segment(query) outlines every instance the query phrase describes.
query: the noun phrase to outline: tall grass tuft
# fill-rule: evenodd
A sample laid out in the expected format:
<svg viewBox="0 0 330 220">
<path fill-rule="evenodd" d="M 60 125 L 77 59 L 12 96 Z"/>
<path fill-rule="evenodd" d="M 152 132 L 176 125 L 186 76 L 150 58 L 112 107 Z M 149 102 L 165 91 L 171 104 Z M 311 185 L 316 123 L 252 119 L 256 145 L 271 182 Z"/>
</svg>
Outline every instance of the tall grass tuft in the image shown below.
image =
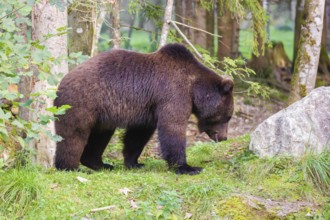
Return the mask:
<svg viewBox="0 0 330 220">
<path fill-rule="evenodd" d="M 307 153 L 301 160 L 302 167 L 304 175 L 306 181 L 312 184 L 322 192 L 328 194 L 330 194 L 330 151 L 328 150 L 321 153 L 322 154 L 318 154 L 311 152 Z"/>
<path fill-rule="evenodd" d="M 11 169 L 3 173 L 0 177 L 0 216 L 5 216 L 9 218 L 22 218 L 29 208 L 33 206 L 35 200 L 39 199 L 42 189 L 42 185 L 40 180 L 39 182 L 39 175 L 36 168 L 24 168 L 22 167 L 18 169 Z"/>
</svg>

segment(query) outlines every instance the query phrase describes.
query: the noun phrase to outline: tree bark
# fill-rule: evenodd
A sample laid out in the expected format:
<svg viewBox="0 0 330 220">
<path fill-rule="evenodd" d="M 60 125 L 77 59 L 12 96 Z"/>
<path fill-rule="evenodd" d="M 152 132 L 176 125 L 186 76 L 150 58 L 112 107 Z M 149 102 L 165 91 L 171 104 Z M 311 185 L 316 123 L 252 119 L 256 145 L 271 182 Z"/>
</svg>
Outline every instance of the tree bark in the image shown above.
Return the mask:
<svg viewBox="0 0 330 220">
<path fill-rule="evenodd" d="M 44 44 L 53 57 L 57 58 L 60 57 L 67 56 L 67 35 L 56 36 L 46 39 L 43 37 L 48 34 L 56 34 L 59 27 L 67 26 L 67 10 L 61 11 L 54 6 L 50 5 L 49 0 L 42 0 L 33 7 L 32 14 L 32 40 L 38 40 Z M 41 133 L 39 141 L 34 141 L 31 145 L 36 149 L 37 153 L 36 158 L 36 162 L 45 166 L 52 166 L 54 153 L 55 153 L 56 143 L 48 137 L 45 133 Z M 36 98 L 36 100 L 30 105 L 34 110 L 30 115 L 30 120 L 37 121 L 40 114 L 48 114 L 46 108 L 53 106 L 53 101 L 48 97 L 43 95 Z M 33 78 L 33 86 L 32 93 L 36 93 L 44 91 L 52 87 L 45 81 L 41 81 L 38 79 L 36 74 Z M 52 64 L 50 72 L 53 74 L 57 74 L 61 73 L 66 74 L 68 70 L 67 60 L 59 64 Z M 52 122 L 47 125 L 45 129 L 53 134 L 55 134 L 54 122 Z"/>
<path fill-rule="evenodd" d="M 327 51 L 327 38 L 328 32 L 327 28 L 328 24 L 326 13 L 327 11 L 327 7 L 330 7 L 330 5 L 326 5 L 325 8 L 324 12 L 325 12 L 323 23 L 323 27 L 321 44 L 321 48 L 319 64 L 318 71 L 322 74 L 323 80 L 327 81 L 328 83 L 330 80 L 330 60 Z"/>
<path fill-rule="evenodd" d="M 183 23 L 190 26 L 196 27 L 203 30 L 206 30 L 207 32 L 214 33 L 214 24 L 215 26 L 214 17 L 214 13 L 212 8 L 210 11 L 202 7 L 200 0 L 196 0 L 192 1 L 188 0 L 179 0 L 181 1 L 176 1 L 175 6 L 176 21 Z M 214 51 L 214 36 L 209 35 L 204 32 L 198 30 L 194 30 L 188 27 L 181 27 L 182 31 L 193 44 L 197 44 L 202 47 L 206 49 L 213 55 Z"/>
<path fill-rule="evenodd" d="M 292 88 L 290 94 L 289 98 L 289 102 L 292 103 L 307 95 L 315 86 L 316 79 L 320 53 L 323 24 L 323 20 L 325 1 L 323 0 L 306 0 L 304 10 L 303 17 L 305 22 L 301 25 L 301 34 L 299 42 L 299 47 L 298 51 L 291 83 Z"/>
<path fill-rule="evenodd" d="M 221 37 L 220 39 L 219 37 L 218 50 L 218 56 L 219 60 L 223 60 L 225 58 L 223 57 L 237 58 L 238 56 L 238 51 L 239 29 L 239 22 L 234 18 L 230 12 L 226 12 L 222 15 L 218 15 L 218 33 Z"/>
<path fill-rule="evenodd" d="M 105 17 L 107 13 L 106 7 L 104 6 L 103 5 L 100 12 L 99 12 L 95 22 L 94 29 L 92 49 L 91 56 L 95 56 L 98 52 L 98 42 L 100 35 L 103 23 L 104 23 Z"/>
<path fill-rule="evenodd" d="M 21 76 L 18 86 L 18 92 L 24 96 L 20 99 L 20 102 L 25 102 L 29 99 L 29 95 L 31 94 L 32 87 L 31 82 L 32 84 L 31 77 L 27 76 Z M 20 29 L 17 33 L 18 35 L 23 36 L 25 44 L 26 43 L 28 43 L 28 35 L 27 37 L 28 32 L 28 28 L 26 23 L 22 23 L 18 25 L 19 30 Z M 29 109 L 24 107 L 20 107 L 18 113 L 20 118 L 27 121 L 28 119 L 29 121 Z M 18 13 L 15 15 L 19 18 L 22 16 Z M 26 70 L 21 69 L 18 71 L 23 72 Z"/>
<path fill-rule="evenodd" d="M 93 43 L 94 35 L 94 25 L 96 18 L 96 6 L 92 2 L 87 0 L 77 1 L 69 8 L 68 13 L 68 26 L 72 29 L 69 32 L 69 49 L 68 47 L 69 54 L 75 52 L 73 53 L 81 52 L 85 55 L 91 56 L 92 52 Z"/>
<path fill-rule="evenodd" d="M 327 51 L 330 51 L 330 0 L 326 0 L 326 11 L 325 15 L 327 26 L 326 25 L 327 33 L 328 33 L 327 36 Z"/>
<path fill-rule="evenodd" d="M 300 33 L 302 21 L 302 18 L 304 10 L 305 0 L 297 0 L 296 7 L 295 27 L 294 30 L 294 43 L 293 64 L 295 61 L 297 56 L 298 46 L 300 35 L 302 33 Z M 294 68 L 294 65 L 293 66 Z"/>
<path fill-rule="evenodd" d="M 160 43 L 159 47 L 161 47 L 165 45 L 166 43 L 167 37 L 169 30 L 169 25 L 168 21 L 171 20 L 172 16 L 173 2 L 174 4 L 173 0 L 167 0 L 166 9 L 165 7 L 164 22 L 163 24 L 161 36 Z"/>
<path fill-rule="evenodd" d="M 116 0 L 111 2 L 110 17 L 110 23 L 111 27 L 110 28 L 110 32 L 111 40 L 113 48 L 121 48 L 121 41 L 120 22 L 120 1 L 118 0 Z"/>
</svg>

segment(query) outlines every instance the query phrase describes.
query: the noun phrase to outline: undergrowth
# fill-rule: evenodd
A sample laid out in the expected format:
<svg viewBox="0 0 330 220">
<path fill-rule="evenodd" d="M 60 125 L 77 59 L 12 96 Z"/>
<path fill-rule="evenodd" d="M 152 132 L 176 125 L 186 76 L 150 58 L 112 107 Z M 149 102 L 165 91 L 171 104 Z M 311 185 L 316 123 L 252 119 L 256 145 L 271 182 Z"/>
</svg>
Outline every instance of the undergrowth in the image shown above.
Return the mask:
<svg viewBox="0 0 330 220">
<path fill-rule="evenodd" d="M 19 167 L 21 168 L 12 169 L 8 171 L 0 177 L 0 212 L 0 216 L 8 217 L 19 218 L 23 217 L 34 205 L 41 196 L 45 184 L 39 181 L 39 175 L 37 169 L 32 167 Z"/>
<path fill-rule="evenodd" d="M 180 176 L 169 170 L 165 162 L 156 155 L 143 154 L 141 161 L 147 165 L 139 170 L 125 170 L 121 156 L 117 156 L 121 148 L 112 143 L 105 154 L 112 159 L 105 158 L 106 162 L 110 162 L 115 166 L 115 170 L 95 172 L 83 167 L 79 171 L 65 172 L 42 168 L 26 164 L 10 169 L 2 169 L 0 177 L 0 219 L 151 219 L 279 219 L 275 211 L 271 212 L 261 205 L 257 208 L 246 203 L 244 198 L 250 195 L 266 200 L 284 202 L 308 201 L 313 205 L 292 213 L 288 216 L 280 219 L 299 219 L 309 214 L 315 219 L 329 219 L 330 215 L 329 196 L 326 192 L 328 184 L 329 153 L 324 153 L 319 156 L 307 155 L 301 160 L 295 160 L 289 157 L 259 158 L 248 150 L 249 137 L 245 136 L 228 141 L 219 143 L 197 143 L 187 150 L 189 164 L 204 167 L 204 171 L 198 175 L 192 176 L 184 175 Z M 94 208 L 110 207 L 101 211 L 93 211 Z"/>
</svg>

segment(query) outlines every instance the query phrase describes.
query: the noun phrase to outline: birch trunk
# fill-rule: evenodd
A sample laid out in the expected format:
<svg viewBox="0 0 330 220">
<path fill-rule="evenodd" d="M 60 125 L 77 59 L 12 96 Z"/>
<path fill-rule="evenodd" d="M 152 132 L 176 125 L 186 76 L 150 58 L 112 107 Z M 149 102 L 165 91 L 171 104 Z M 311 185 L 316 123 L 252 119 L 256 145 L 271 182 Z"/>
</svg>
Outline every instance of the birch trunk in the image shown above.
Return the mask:
<svg viewBox="0 0 330 220">
<path fill-rule="evenodd" d="M 110 29 L 111 41 L 114 49 L 115 48 L 121 48 L 121 41 L 120 22 L 120 1 L 118 0 L 114 0 L 116 1 L 112 1 L 111 4 L 112 8 L 110 10 L 110 25 L 111 25 Z"/>
<path fill-rule="evenodd" d="M 99 13 L 99 14 L 95 22 L 94 30 L 93 41 L 92 47 L 92 51 L 91 55 L 94 56 L 98 53 L 98 42 L 101 32 L 102 26 L 104 22 L 106 14 L 107 14 L 107 11 L 104 6 Z"/>
<path fill-rule="evenodd" d="M 172 0 L 167 0 L 167 4 L 165 9 L 164 20 L 164 24 L 163 24 L 161 36 L 160 43 L 159 47 L 165 46 L 166 42 L 169 29 L 169 25 L 168 21 L 171 20 L 172 16 L 172 12 L 173 6 L 174 1 Z"/>
<path fill-rule="evenodd" d="M 305 18 L 303 23 L 301 27 L 301 33 L 295 66 L 292 78 L 291 85 L 292 87 L 289 99 L 289 102 L 292 103 L 300 99 L 310 93 L 312 89 L 314 89 L 315 85 L 319 60 L 321 46 L 321 42 L 323 25 L 323 21 L 325 1 L 323 0 L 306 0 L 305 4 L 303 17 Z"/>
<path fill-rule="evenodd" d="M 67 26 L 67 11 L 65 10 L 62 12 L 54 6 L 50 5 L 49 0 L 42 0 L 34 6 L 32 13 L 32 39 L 42 42 L 55 58 L 62 56 L 67 56 L 67 35 L 55 36 L 48 39 L 44 39 L 44 36 L 48 34 L 53 34 L 57 33 L 57 29 L 64 26 Z M 43 132 L 40 136 L 40 140 L 35 141 L 31 144 L 37 151 L 36 162 L 47 167 L 53 165 L 53 158 L 55 151 L 56 143 L 52 140 Z M 33 102 L 31 106 L 35 111 L 31 112 L 30 119 L 35 121 L 38 120 L 38 115 L 47 113 L 45 108 L 53 106 L 53 101 L 49 98 L 45 96 L 40 96 Z M 41 81 L 34 75 L 32 93 L 42 92 L 52 87 L 46 81 Z M 57 65 L 53 64 L 50 71 L 53 74 L 57 74 L 61 73 L 66 74 L 68 71 L 68 66 L 66 61 L 64 61 Z M 52 122 L 47 125 L 45 129 L 55 135 L 54 123 Z"/>
</svg>

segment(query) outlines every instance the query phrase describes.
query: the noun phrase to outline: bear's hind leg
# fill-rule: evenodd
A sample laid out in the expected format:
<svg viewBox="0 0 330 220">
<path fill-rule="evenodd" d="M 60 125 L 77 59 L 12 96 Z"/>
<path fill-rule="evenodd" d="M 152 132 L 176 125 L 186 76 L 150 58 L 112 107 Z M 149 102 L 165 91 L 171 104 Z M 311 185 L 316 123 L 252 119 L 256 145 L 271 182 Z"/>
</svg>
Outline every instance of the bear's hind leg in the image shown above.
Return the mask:
<svg viewBox="0 0 330 220">
<path fill-rule="evenodd" d="M 83 165 L 90 168 L 94 170 L 107 169 L 113 169 L 113 166 L 109 164 L 104 164 L 102 161 L 102 155 L 114 132 L 114 129 L 110 129 L 104 130 L 94 129 L 89 136 L 87 145 L 86 145 L 80 160 Z"/>
<path fill-rule="evenodd" d="M 155 130 L 155 127 L 136 127 L 132 128 L 128 128 L 125 134 L 124 141 L 124 147 L 123 151 L 124 159 L 124 163 L 127 168 L 140 168 L 144 166 L 144 164 L 139 164 L 138 161 L 139 156 L 140 156 L 145 145 L 148 142 Z"/>
</svg>

